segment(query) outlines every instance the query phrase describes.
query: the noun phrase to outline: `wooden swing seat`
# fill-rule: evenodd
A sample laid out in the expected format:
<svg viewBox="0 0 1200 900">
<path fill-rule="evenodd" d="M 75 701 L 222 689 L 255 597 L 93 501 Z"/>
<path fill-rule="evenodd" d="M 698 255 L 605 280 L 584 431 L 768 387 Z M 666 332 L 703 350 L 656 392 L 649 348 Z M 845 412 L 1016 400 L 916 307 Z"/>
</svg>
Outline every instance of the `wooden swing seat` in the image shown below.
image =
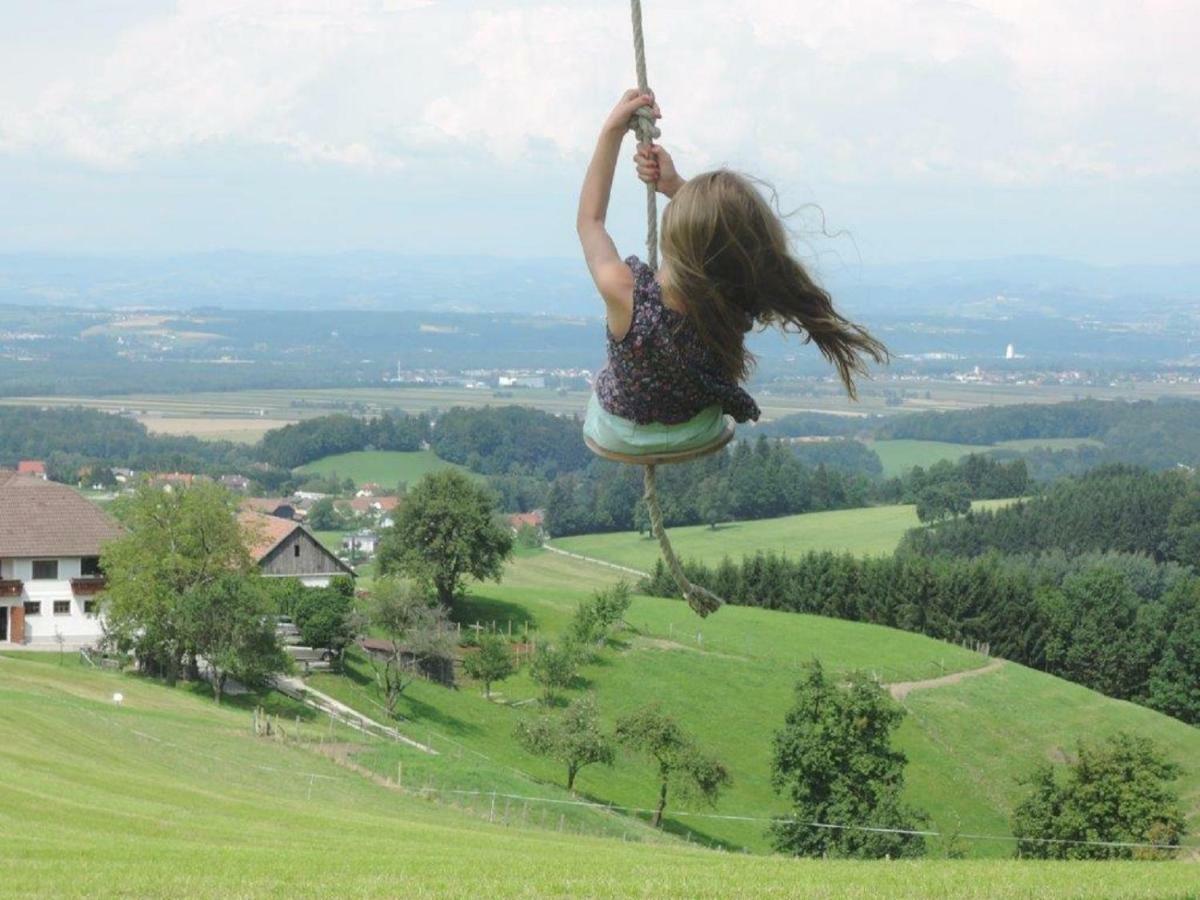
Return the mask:
<svg viewBox="0 0 1200 900">
<path fill-rule="evenodd" d="M 702 446 L 680 451 L 646 454 L 629 454 L 611 451 L 598 445 L 589 437 L 585 436 L 585 442 L 590 451 L 604 459 L 629 465 L 654 466 L 685 462 L 701 458 L 717 452 L 726 447 L 735 438 L 735 428 L 727 423 L 722 433 L 713 441 Z"/>
</svg>

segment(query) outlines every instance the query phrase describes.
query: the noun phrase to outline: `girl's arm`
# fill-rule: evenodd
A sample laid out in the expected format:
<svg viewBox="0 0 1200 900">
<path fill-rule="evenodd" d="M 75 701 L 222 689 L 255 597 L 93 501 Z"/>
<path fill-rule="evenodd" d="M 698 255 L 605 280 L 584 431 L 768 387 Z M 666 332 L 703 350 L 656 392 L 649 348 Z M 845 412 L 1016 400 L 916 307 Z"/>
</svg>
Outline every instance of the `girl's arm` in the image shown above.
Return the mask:
<svg viewBox="0 0 1200 900">
<path fill-rule="evenodd" d="M 605 227 L 607 211 L 615 169 L 622 141 L 630 119 L 638 108 L 651 105 L 657 118 L 659 114 L 651 95 L 632 90 L 626 92 L 606 120 L 587 171 L 581 191 L 577 216 L 577 230 L 588 267 L 599 292 L 606 303 L 608 327 L 615 338 L 623 338 L 631 323 L 634 279 L 631 270 L 625 265 Z"/>
</svg>

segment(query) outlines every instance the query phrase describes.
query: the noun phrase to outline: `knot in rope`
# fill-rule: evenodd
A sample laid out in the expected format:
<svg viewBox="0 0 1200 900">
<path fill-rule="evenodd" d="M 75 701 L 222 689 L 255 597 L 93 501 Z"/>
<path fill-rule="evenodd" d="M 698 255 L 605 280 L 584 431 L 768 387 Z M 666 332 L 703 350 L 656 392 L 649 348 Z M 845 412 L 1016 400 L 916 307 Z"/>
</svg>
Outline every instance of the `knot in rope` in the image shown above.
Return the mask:
<svg viewBox="0 0 1200 900">
<path fill-rule="evenodd" d="M 640 143 L 649 143 L 661 136 L 661 130 L 656 126 L 652 107 L 644 106 L 636 110 L 629 122 L 629 129 L 633 131 Z"/>
</svg>

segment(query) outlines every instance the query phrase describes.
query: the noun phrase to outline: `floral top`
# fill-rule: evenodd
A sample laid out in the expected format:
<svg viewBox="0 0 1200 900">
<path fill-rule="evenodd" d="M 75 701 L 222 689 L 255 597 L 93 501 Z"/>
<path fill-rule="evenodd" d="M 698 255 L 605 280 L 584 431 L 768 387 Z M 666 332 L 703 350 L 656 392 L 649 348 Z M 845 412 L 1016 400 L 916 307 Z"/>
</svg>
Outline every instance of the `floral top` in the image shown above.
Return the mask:
<svg viewBox="0 0 1200 900">
<path fill-rule="evenodd" d="M 706 347 L 686 316 L 664 305 L 660 286 L 652 270 L 635 256 L 626 260 L 635 277 L 631 326 L 621 341 L 607 331 L 608 364 L 598 375 L 594 386 L 601 405 L 608 413 L 641 424 L 658 423 L 670 425 L 684 423 L 711 405 L 718 405 L 738 422 L 758 419 L 761 411 L 751 396 L 735 382 L 722 373 L 714 354 Z"/>
</svg>

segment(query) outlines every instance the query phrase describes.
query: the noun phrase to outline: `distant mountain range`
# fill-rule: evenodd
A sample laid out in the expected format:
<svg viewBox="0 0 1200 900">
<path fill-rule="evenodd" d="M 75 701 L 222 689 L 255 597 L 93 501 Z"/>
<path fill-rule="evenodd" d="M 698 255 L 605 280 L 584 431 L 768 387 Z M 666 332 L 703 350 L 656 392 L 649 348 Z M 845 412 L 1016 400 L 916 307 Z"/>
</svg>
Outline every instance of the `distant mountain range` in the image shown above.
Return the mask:
<svg viewBox="0 0 1200 900">
<path fill-rule="evenodd" d="M 581 259 L 521 259 L 469 256 L 414 256 L 369 252 L 323 255 L 266 254 L 229 251 L 172 256 L 0 255 L 0 304 L 115 308 L 128 306 L 185 309 L 208 307 L 274 310 L 410 310 L 599 316 L 601 310 Z M 1196 315 L 1200 305 L 1200 265 L 1103 267 L 1048 257 L 1017 257 L 991 260 L 939 261 L 881 265 L 848 265 L 824 274 L 825 282 L 850 312 L 877 317 L 940 314 L 1003 318 L 1014 315 L 1088 317 L 1111 321 L 1137 320 L 1144 315 Z"/>
</svg>

